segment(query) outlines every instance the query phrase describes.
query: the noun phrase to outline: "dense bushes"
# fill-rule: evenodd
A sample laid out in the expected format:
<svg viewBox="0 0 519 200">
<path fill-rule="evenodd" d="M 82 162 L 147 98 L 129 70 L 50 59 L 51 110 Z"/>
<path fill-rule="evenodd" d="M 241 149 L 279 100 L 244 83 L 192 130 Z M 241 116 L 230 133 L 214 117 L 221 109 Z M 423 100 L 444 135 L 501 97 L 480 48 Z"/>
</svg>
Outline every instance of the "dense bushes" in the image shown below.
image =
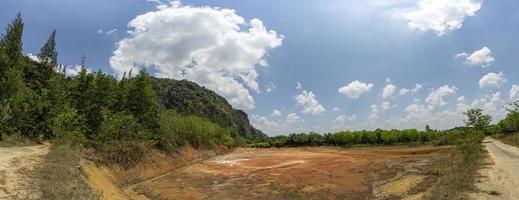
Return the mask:
<svg viewBox="0 0 519 200">
<path fill-rule="evenodd" d="M 159 146 L 165 149 L 171 149 L 177 146 L 189 145 L 195 148 L 211 148 L 220 145 L 231 147 L 234 147 L 242 143 L 241 137 L 237 134 L 235 130 L 231 128 L 224 128 L 206 119 L 195 116 L 182 116 L 171 110 L 166 110 L 161 112 L 159 117 L 160 131 L 160 135 Z"/>
</svg>

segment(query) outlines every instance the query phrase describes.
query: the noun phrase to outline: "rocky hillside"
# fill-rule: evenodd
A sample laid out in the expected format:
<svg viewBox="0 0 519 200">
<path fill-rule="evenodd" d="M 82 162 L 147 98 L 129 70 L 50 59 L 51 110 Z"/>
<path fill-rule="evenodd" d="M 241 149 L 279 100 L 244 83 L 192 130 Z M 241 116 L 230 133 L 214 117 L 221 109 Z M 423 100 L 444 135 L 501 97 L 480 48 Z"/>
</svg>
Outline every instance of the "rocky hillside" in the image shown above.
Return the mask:
<svg viewBox="0 0 519 200">
<path fill-rule="evenodd" d="M 208 118 L 213 122 L 225 127 L 232 127 L 242 136 L 249 139 L 266 137 L 266 135 L 259 130 L 254 128 L 249 122 L 247 114 L 241 110 L 234 109 L 227 101 L 227 100 L 214 92 L 199 85 L 193 82 L 185 80 L 178 80 L 159 78 L 155 78 L 153 82 L 153 87 L 161 105 L 167 109 L 171 109 L 175 110 L 179 113 L 187 115 L 193 114 L 202 117 Z"/>
</svg>

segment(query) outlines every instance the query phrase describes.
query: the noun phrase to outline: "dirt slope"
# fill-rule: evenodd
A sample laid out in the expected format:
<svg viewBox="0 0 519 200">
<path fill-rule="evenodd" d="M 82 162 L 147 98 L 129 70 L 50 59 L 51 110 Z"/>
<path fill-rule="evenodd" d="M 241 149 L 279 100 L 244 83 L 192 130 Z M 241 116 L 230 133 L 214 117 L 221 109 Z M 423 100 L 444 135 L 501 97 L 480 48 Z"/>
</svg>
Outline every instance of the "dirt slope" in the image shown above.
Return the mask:
<svg viewBox="0 0 519 200">
<path fill-rule="evenodd" d="M 478 189 L 482 191 L 470 195 L 471 199 L 498 199 L 508 200 L 519 199 L 519 176 L 519 148 L 507 145 L 499 141 L 490 138 L 486 138 L 484 144 L 489 154 L 489 161 L 490 165 L 480 171 L 481 179 L 477 185 Z"/>
<path fill-rule="evenodd" d="M 38 163 L 42 161 L 42 157 L 47 154 L 50 144 L 45 144 L 43 145 L 24 147 L 20 147 L 0 148 L 0 199 L 36 199 L 40 196 L 37 181 L 26 172 L 31 171 Z"/>
</svg>

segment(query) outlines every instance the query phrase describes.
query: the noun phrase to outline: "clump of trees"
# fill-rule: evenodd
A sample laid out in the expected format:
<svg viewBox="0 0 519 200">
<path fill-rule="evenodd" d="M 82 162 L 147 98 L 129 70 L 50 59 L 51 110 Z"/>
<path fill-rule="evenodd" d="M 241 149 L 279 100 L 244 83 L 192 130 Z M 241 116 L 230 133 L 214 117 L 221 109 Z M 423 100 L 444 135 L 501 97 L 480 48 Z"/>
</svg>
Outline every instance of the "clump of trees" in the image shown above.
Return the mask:
<svg viewBox="0 0 519 200">
<path fill-rule="evenodd" d="M 211 148 L 218 145 L 232 147 L 241 143 L 243 139 L 237 133 L 236 129 L 222 126 L 206 119 L 187 115 L 180 115 L 161 106 L 154 88 L 154 79 L 145 70 L 141 70 L 134 76 L 129 72 L 119 80 L 111 75 L 99 71 L 94 73 L 87 70 L 85 56 L 81 58 L 80 64 L 82 68 L 78 74 L 70 77 L 66 76 L 66 66 L 58 64 L 56 45 L 56 31 L 52 32 L 38 54 L 38 61 L 33 60 L 22 54 L 22 37 L 24 25 L 22 17 L 19 13 L 0 38 L 0 141 L 10 138 L 28 138 L 35 141 L 50 139 L 58 139 L 95 149 L 99 154 L 93 156 L 102 161 L 129 164 L 137 162 L 152 147 L 175 152 L 181 146 L 189 145 L 198 148 Z M 164 82 L 164 88 L 155 87 L 157 89 L 170 88 Z"/>
</svg>

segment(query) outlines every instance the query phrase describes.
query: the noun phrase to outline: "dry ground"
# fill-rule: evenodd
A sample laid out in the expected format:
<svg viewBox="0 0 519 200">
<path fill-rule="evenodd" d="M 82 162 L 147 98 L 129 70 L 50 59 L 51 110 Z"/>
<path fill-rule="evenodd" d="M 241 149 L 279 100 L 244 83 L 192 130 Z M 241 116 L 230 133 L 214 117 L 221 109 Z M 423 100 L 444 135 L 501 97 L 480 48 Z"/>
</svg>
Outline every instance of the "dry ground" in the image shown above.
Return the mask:
<svg viewBox="0 0 519 200">
<path fill-rule="evenodd" d="M 419 172 L 428 167 L 432 158 L 446 152 L 449 147 L 420 147 L 416 148 L 402 147 L 382 147 L 345 149 L 339 148 L 316 147 L 306 148 L 257 149 L 239 148 L 230 153 L 180 168 L 162 176 L 129 186 L 132 191 L 153 199 L 384 199 L 419 198 L 426 187 L 427 176 Z"/>
<path fill-rule="evenodd" d="M 36 165 L 42 161 L 44 155 L 46 155 L 49 149 L 50 144 L 24 147 L 0 147 L 0 199 L 36 199 L 40 197 L 40 191 L 37 182 L 37 177 L 31 177 L 31 173 L 26 173 L 33 170 Z"/>
<path fill-rule="evenodd" d="M 497 140 L 488 138 L 483 142 L 489 154 L 489 160 L 488 158 L 489 165 L 480 171 L 481 177 L 477 185 L 479 192 L 470 195 L 470 199 L 481 199 L 512 200 L 519 199 L 519 189 L 517 188 L 519 185 L 519 148 L 507 145 Z"/>
</svg>

